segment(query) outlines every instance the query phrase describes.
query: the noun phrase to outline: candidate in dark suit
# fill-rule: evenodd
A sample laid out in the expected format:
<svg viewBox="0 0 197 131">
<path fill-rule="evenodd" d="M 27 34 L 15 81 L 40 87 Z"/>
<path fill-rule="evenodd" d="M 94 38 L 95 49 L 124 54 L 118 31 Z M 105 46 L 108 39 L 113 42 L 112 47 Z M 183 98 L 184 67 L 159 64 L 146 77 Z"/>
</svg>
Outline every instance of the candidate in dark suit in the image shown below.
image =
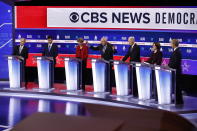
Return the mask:
<svg viewBox="0 0 197 131">
<path fill-rule="evenodd" d="M 55 68 L 56 63 L 56 58 L 58 55 L 58 49 L 57 45 L 53 43 L 53 40 L 51 36 L 48 36 L 47 41 L 48 39 L 48 44 L 46 45 L 44 45 L 44 47 L 42 55 L 48 57 L 52 57 L 54 62 L 54 64 L 53 62 Z"/>
<path fill-rule="evenodd" d="M 130 57 L 130 61 L 135 62 L 140 62 L 140 48 L 135 42 L 135 38 L 134 37 L 130 37 L 129 36 L 128 41 L 130 45 L 128 50 L 126 54 L 123 58 L 122 60 L 125 61 Z"/>
<path fill-rule="evenodd" d="M 104 37 L 102 38 L 101 39 L 101 44 L 96 47 L 92 46 L 90 46 L 90 49 L 95 50 L 96 50 L 100 51 L 101 55 L 101 59 L 102 58 L 107 61 L 112 60 L 113 60 L 113 54 L 117 52 L 114 47 L 114 46 L 110 44 L 107 40 L 108 39 Z"/>
<path fill-rule="evenodd" d="M 129 57 L 130 59 L 130 61 L 133 62 L 140 62 L 140 47 L 135 43 L 135 39 L 134 37 L 130 37 L 129 36 L 128 41 L 130 45 L 128 50 L 126 54 L 123 58 L 122 61 L 126 61 Z M 137 83 L 136 72 L 135 68 L 131 68 L 133 79 L 131 85 L 132 83 L 132 93 L 134 97 L 137 97 L 138 95 Z"/>
<path fill-rule="evenodd" d="M 160 50 L 161 47 L 160 44 L 161 43 L 155 42 L 153 44 L 151 56 L 150 57 L 146 62 L 152 64 L 157 65 L 161 65 L 162 61 L 163 54 L 162 53 Z"/>
<path fill-rule="evenodd" d="M 14 46 L 12 55 L 15 55 L 20 57 L 18 58 L 22 60 L 22 78 L 23 80 L 21 81 L 25 82 L 25 88 L 27 85 L 27 80 L 28 82 L 27 78 L 27 74 L 26 61 L 28 57 L 28 47 L 25 46 L 26 40 L 25 38 L 21 38 L 20 41 L 20 45 Z"/>
<path fill-rule="evenodd" d="M 26 40 L 25 38 L 21 38 L 20 41 L 20 45 L 14 46 L 12 55 L 21 56 L 21 57 L 23 60 L 24 66 L 26 64 L 26 60 L 28 57 L 28 47 L 25 46 Z"/>
<path fill-rule="evenodd" d="M 90 46 L 90 49 L 100 51 L 101 55 L 101 58 L 107 61 L 113 60 L 113 54 L 117 52 L 113 45 L 112 45 L 108 42 L 106 37 L 102 37 L 101 40 L 101 44 L 96 47 Z M 110 87 L 106 90 L 110 92 L 112 91 L 112 85 L 114 78 L 113 80 L 114 73 L 112 69 L 112 65 L 110 62 L 110 67 L 109 72 L 110 70 L 109 74 L 110 72 L 110 81 L 109 79 L 110 83 Z"/>
<path fill-rule="evenodd" d="M 176 95 L 176 104 L 183 104 L 182 88 L 182 83 L 181 85 L 182 81 L 181 79 L 182 75 L 182 68 L 181 66 L 182 56 L 179 46 L 178 48 L 179 44 L 179 41 L 177 39 L 173 39 L 171 42 L 171 45 L 173 49 L 173 53 L 171 55 L 168 66 L 171 68 L 176 69 L 176 93 L 175 91 Z"/>
<path fill-rule="evenodd" d="M 48 57 L 52 57 L 53 59 L 53 61 L 51 65 L 52 65 L 51 70 L 51 78 L 52 76 L 51 80 L 52 78 L 51 85 L 53 85 L 54 79 L 54 73 L 56 77 L 55 68 L 56 62 L 56 58 L 58 55 L 58 49 L 57 45 L 53 43 L 53 40 L 51 36 L 48 36 L 47 38 L 48 44 L 44 45 L 44 47 L 42 55 Z"/>
</svg>

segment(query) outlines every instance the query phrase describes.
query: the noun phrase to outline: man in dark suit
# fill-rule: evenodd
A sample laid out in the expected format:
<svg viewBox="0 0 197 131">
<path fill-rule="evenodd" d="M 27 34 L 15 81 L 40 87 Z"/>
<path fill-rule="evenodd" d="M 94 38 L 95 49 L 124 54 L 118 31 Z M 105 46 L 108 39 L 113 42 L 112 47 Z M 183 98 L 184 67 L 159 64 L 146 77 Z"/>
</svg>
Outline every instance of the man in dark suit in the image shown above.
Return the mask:
<svg viewBox="0 0 197 131">
<path fill-rule="evenodd" d="M 23 80 L 21 81 L 25 82 L 25 87 L 27 87 L 27 80 L 28 82 L 27 77 L 27 71 L 26 64 L 26 60 L 28 57 L 28 48 L 25 46 L 26 40 L 25 38 L 21 38 L 20 41 L 20 45 L 18 45 L 14 46 L 12 55 L 14 55 L 18 56 L 19 59 L 22 60 L 22 78 Z"/>
<path fill-rule="evenodd" d="M 51 80 L 51 85 L 53 85 L 54 79 L 54 75 L 56 71 L 55 72 L 56 58 L 58 55 L 58 49 L 57 45 L 53 43 L 53 40 L 51 36 L 48 36 L 47 38 L 48 44 L 44 46 L 44 49 L 42 55 L 48 57 L 52 57 L 53 59 L 52 65 L 51 70 L 52 68 L 51 72 L 52 82 Z"/>
<path fill-rule="evenodd" d="M 128 41 L 130 45 L 130 46 L 126 54 L 123 58 L 122 61 L 126 61 L 130 56 L 130 62 L 140 62 L 140 47 L 135 43 L 135 39 L 134 37 L 130 37 L 129 36 Z M 133 79 L 131 83 L 132 87 L 132 93 L 134 97 L 137 97 L 138 95 L 137 83 L 136 72 L 135 68 L 131 68 L 131 72 L 133 77 Z"/>
<path fill-rule="evenodd" d="M 176 69 L 176 93 L 175 91 L 176 95 L 175 97 L 176 101 L 176 104 L 183 104 L 182 88 L 181 87 L 182 83 L 181 85 L 182 68 L 181 65 L 182 55 L 180 50 L 178 46 L 179 46 L 179 41 L 177 39 L 173 39 L 171 42 L 171 45 L 173 49 L 173 52 L 170 58 L 170 60 L 168 66 L 171 68 Z"/>
<path fill-rule="evenodd" d="M 106 37 L 102 37 L 101 40 L 101 44 L 96 47 L 90 46 L 90 49 L 97 50 L 101 52 L 101 56 L 104 60 L 109 61 L 109 60 L 113 60 L 113 54 L 117 52 L 114 48 L 113 44 L 112 46 L 108 41 L 107 43 L 107 38 Z"/>
<path fill-rule="evenodd" d="M 129 36 L 128 41 L 130 45 L 130 46 L 126 54 L 123 58 L 122 60 L 125 61 L 130 57 L 130 61 L 133 62 L 140 62 L 140 48 L 135 42 L 135 38 L 134 37 L 130 37 Z"/>
<path fill-rule="evenodd" d="M 22 61 L 23 59 L 24 66 L 26 64 L 26 60 L 28 57 L 28 49 L 24 44 L 26 43 L 26 39 L 25 38 L 21 38 L 20 41 L 20 45 L 14 46 L 12 55 L 21 56 L 19 57 Z"/>
<path fill-rule="evenodd" d="M 100 51 L 101 55 L 101 58 L 107 61 L 113 60 L 113 54 L 117 52 L 113 45 L 112 45 L 108 42 L 106 37 L 102 37 L 101 40 L 101 44 L 96 47 L 90 46 L 90 49 L 95 50 L 96 50 Z M 111 78 L 115 75 L 113 75 L 112 65 L 110 62 L 110 67 L 109 71 L 110 75 L 110 81 L 109 79 L 110 85 L 110 87 L 106 89 L 109 93 L 110 92 L 112 91 L 112 85 L 113 81 L 112 81 L 113 79 Z"/>
<path fill-rule="evenodd" d="M 44 46 L 44 49 L 42 54 L 44 55 L 42 56 L 51 57 L 52 57 L 54 62 L 53 65 L 54 63 L 54 68 L 56 63 L 56 58 L 58 54 L 58 49 L 57 45 L 53 43 L 53 40 L 51 36 L 48 36 L 48 38 L 47 36 L 48 44 Z"/>
</svg>

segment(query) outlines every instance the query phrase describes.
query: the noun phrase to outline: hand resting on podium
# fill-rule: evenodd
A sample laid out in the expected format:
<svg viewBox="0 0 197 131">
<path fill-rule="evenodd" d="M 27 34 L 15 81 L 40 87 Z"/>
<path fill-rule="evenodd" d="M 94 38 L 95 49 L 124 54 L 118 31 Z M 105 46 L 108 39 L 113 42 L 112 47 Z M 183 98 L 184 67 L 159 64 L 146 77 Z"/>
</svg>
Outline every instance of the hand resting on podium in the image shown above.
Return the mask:
<svg viewBox="0 0 197 131">
<path fill-rule="evenodd" d="M 16 56 L 19 60 L 23 60 L 25 59 L 21 56 Z"/>
</svg>

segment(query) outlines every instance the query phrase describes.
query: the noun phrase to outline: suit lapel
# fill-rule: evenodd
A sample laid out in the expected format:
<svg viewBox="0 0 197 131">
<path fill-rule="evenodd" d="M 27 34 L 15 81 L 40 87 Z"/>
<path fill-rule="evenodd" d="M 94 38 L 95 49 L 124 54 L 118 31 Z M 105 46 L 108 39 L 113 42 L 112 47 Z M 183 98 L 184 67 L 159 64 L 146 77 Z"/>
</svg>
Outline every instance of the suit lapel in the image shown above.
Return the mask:
<svg viewBox="0 0 197 131">
<path fill-rule="evenodd" d="M 179 48 L 177 48 L 174 52 L 173 50 L 173 55 L 177 53 L 175 52 L 178 52 Z"/>
<path fill-rule="evenodd" d="M 132 49 L 132 46 L 130 46 L 130 53 L 132 53 L 134 48 L 135 48 L 135 44 Z"/>
<path fill-rule="evenodd" d="M 175 53 L 180 49 L 178 48 L 175 50 L 174 50 L 170 58 L 173 59 L 174 59 L 174 57 Z"/>
</svg>

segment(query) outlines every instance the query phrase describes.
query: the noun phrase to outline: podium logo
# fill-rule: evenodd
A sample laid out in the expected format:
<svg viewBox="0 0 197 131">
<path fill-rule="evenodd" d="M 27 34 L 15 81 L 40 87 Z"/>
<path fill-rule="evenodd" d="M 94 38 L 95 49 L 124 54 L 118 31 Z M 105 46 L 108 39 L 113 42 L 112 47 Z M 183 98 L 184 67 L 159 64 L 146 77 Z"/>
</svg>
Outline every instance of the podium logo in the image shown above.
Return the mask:
<svg viewBox="0 0 197 131">
<path fill-rule="evenodd" d="M 70 21 L 74 23 L 78 22 L 79 18 L 79 14 L 75 12 L 72 12 L 70 15 Z"/>
</svg>

